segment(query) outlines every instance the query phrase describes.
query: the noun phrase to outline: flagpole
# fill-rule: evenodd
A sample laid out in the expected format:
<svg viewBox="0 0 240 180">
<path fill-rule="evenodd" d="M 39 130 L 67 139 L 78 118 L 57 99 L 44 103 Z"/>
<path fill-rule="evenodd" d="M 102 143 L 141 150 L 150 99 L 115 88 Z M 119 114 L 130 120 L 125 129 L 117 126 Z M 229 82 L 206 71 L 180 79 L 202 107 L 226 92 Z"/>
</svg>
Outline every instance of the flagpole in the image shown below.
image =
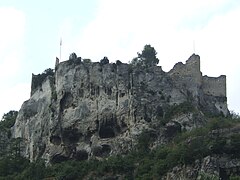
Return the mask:
<svg viewBox="0 0 240 180">
<path fill-rule="evenodd" d="M 62 41 L 62 37 L 60 40 L 60 62 L 61 60 L 61 51 Z"/>
</svg>

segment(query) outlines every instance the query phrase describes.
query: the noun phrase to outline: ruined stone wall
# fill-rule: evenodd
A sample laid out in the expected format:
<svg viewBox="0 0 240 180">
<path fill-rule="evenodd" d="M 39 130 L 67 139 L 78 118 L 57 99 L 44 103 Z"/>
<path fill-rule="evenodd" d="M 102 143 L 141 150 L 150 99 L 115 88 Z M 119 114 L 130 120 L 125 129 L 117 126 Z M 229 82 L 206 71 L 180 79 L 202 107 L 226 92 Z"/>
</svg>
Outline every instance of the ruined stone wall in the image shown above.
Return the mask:
<svg viewBox="0 0 240 180">
<path fill-rule="evenodd" d="M 202 87 L 203 92 L 207 95 L 214 96 L 226 97 L 226 76 L 223 75 L 219 77 L 210 77 L 206 76 L 202 77 L 202 74 L 200 70 L 200 57 L 197 55 L 193 54 L 186 62 L 186 64 L 184 64 L 180 62 L 176 64 L 172 70 L 168 73 L 177 85 L 179 87 L 186 88 L 194 94 L 192 95 L 198 95 L 199 88 Z"/>
<path fill-rule="evenodd" d="M 180 62 L 176 64 L 172 70 L 168 73 L 173 80 L 177 85 L 179 87 L 186 88 L 194 94 L 192 95 L 196 95 L 198 94 L 198 90 L 202 83 L 202 74 L 200 70 L 200 57 L 197 55 L 193 54 L 186 62 L 186 64 L 184 64 Z"/>
<path fill-rule="evenodd" d="M 226 76 L 224 75 L 222 75 L 218 77 L 212 77 L 204 76 L 203 79 L 203 85 L 202 83 L 203 92 L 208 95 L 216 96 L 220 96 L 221 98 L 221 96 L 226 97 Z"/>
</svg>

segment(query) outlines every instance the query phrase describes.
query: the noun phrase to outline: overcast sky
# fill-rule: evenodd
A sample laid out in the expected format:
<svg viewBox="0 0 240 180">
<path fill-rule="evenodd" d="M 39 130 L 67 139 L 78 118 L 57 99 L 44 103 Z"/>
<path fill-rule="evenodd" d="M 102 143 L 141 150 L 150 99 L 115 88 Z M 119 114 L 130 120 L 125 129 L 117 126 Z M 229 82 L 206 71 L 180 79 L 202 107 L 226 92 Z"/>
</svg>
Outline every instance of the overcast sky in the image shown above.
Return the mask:
<svg viewBox="0 0 240 180">
<path fill-rule="evenodd" d="M 79 56 L 97 61 L 107 56 L 112 63 L 118 59 L 124 62 L 128 62 L 140 52 L 145 44 L 152 44 L 158 53 L 159 65 L 167 72 L 179 61 L 185 62 L 193 52 L 201 56 L 201 68 L 203 75 L 218 76 L 223 74 L 227 75 L 227 92 L 229 109 L 240 113 L 240 61 L 239 57 L 240 39 L 240 0 L 234 0 L 121 0 L 70 0 L 66 1 L 52 0 L 31 1 L 27 0 L 0 0 L 0 7 L 0 116 L 11 110 L 19 110 L 23 102 L 30 97 L 31 76 L 42 72 L 48 68 L 54 68 L 55 58 L 60 53 L 59 43 L 62 36 L 62 60 L 68 59 L 70 53 L 74 52 Z"/>
</svg>

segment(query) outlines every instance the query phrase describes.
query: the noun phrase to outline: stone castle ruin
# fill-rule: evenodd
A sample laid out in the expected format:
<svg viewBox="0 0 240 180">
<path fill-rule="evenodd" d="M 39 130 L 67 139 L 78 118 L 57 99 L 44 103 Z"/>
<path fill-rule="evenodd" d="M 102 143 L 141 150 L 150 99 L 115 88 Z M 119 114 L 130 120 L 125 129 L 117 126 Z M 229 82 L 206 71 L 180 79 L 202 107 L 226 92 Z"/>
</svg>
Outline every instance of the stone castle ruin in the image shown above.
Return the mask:
<svg viewBox="0 0 240 180">
<path fill-rule="evenodd" d="M 94 157 L 100 158 L 107 157 L 112 154 L 128 153 L 137 142 L 138 135 L 142 132 L 146 130 L 153 132 L 153 137 L 156 138 L 156 144 L 160 144 L 168 141 L 169 133 L 173 134 L 185 130 L 190 130 L 194 128 L 203 126 L 207 120 L 204 115 L 208 114 L 221 115 L 228 115 L 226 91 L 226 76 L 221 76 L 216 78 L 203 76 L 200 70 L 200 57 L 194 54 L 184 63 L 178 63 L 168 72 L 164 72 L 160 66 L 142 67 L 144 66 L 134 66 L 117 61 L 117 63 L 81 61 L 81 58 L 76 58 L 56 64 L 55 71 L 49 69 L 41 75 L 32 75 L 32 86 L 30 99 L 23 103 L 13 128 L 13 136 L 23 138 L 26 142 L 24 155 L 33 161 L 40 157 L 44 159 L 47 163 L 56 162 L 60 162 L 67 159 L 73 159 L 82 160 Z M 168 113 L 177 108 L 183 110 L 174 115 Z"/>
<path fill-rule="evenodd" d="M 186 62 L 186 64 L 181 63 L 181 62 L 176 64 L 173 69 L 169 72 L 169 75 L 172 76 L 177 83 L 185 85 L 194 91 L 194 88 L 198 89 L 199 87 L 202 88 L 204 93 L 209 95 L 216 96 L 222 96 L 226 97 L 226 76 L 222 75 L 218 77 L 214 77 L 202 76 L 202 74 L 200 70 L 200 57 L 197 55 L 193 54 Z"/>
<path fill-rule="evenodd" d="M 202 76 L 202 72 L 200 70 L 200 56 L 194 54 L 186 61 L 186 65 L 180 62 L 175 65 L 172 70 L 170 70 L 169 74 L 179 88 L 186 88 L 193 93 L 193 96 L 197 98 L 197 97 L 204 96 L 207 98 L 210 97 L 215 97 L 219 99 L 223 99 L 225 100 L 221 100 L 221 103 L 217 103 L 215 104 L 218 110 L 224 114 L 225 115 L 229 114 L 228 113 L 226 94 L 226 76 L 222 75 L 218 77 L 214 77 Z"/>
</svg>

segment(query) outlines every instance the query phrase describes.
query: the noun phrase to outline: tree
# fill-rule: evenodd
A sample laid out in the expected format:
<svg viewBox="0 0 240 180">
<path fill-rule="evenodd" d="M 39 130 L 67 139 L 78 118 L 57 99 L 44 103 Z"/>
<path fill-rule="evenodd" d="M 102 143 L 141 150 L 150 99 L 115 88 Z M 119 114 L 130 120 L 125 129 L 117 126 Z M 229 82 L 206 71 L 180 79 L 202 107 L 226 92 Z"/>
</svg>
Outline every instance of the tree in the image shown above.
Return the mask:
<svg viewBox="0 0 240 180">
<path fill-rule="evenodd" d="M 132 64 L 135 65 L 142 65 L 148 67 L 156 66 L 159 62 L 159 59 L 156 57 L 157 53 L 155 49 L 150 45 L 145 45 L 144 48 L 141 53 L 138 53 L 138 57 L 137 57 L 132 60 Z"/>
<path fill-rule="evenodd" d="M 77 57 L 76 52 L 75 54 L 74 52 L 70 54 L 69 59 L 69 60 L 73 60 L 77 59 Z"/>
<path fill-rule="evenodd" d="M 0 127 L 6 128 L 10 128 L 14 125 L 16 118 L 18 114 L 18 111 L 10 110 L 12 111 L 10 111 L 7 113 L 3 115 L 2 120 L 0 123 Z"/>
<path fill-rule="evenodd" d="M 0 122 L 0 157 L 7 155 L 7 151 L 11 136 L 11 128 L 15 123 L 18 113 L 18 111 L 17 111 L 12 110 L 7 113 L 4 114 L 1 121 Z"/>
<path fill-rule="evenodd" d="M 42 74 L 44 74 L 45 78 L 47 76 L 54 76 L 54 70 L 50 68 L 46 69 Z"/>
</svg>

